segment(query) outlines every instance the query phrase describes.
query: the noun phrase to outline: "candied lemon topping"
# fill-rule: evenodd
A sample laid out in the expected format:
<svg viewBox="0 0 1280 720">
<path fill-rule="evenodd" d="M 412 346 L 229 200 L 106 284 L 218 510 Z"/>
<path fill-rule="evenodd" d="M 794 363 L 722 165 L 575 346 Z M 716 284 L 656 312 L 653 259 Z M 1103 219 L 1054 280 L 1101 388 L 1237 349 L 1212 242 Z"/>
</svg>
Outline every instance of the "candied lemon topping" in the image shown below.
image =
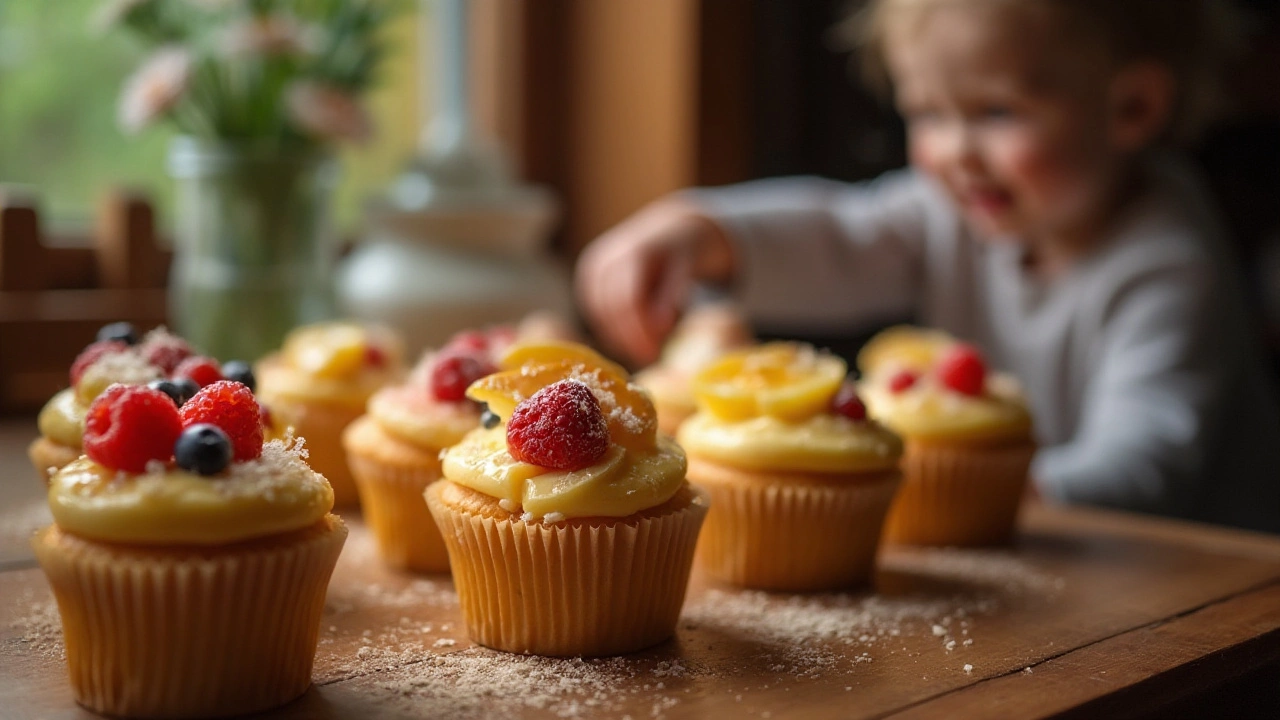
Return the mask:
<svg viewBox="0 0 1280 720">
<path fill-rule="evenodd" d="M 657 436 L 655 410 L 647 395 L 629 380 L 624 369 L 582 346 L 560 343 L 514 346 L 499 363 L 504 370 L 476 381 L 468 390 L 468 397 L 487 404 L 505 422 L 491 429 L 476 429 L 442 455 L 445 478 L 486 494 L 533 517 L 624 517 L 668 501 L 684 483 L 686 464 L 684 453 L 674 442 Z M 586 385 L 599 403 L 609 428 L 610 446 L 603 456 L 588 466 L 572 470 L 557 470 L 516 460 L 509 450 L 506 425 L 517 405 L 560 380 L 576 380 Z"/>
<path fill-rule="evenodd" d="M 45 405 L 38 416 L 38 427 L 43 436 L 59 444 L 75 448 L 81 447 L 84 421 L 88 406 L 79 401 L 73 388 L 68 388 L 55 394 Z"/>
<path fill-rule="evenodd" d="M 388 330 L 338 322 L 305 326 L 290 333 L 280 351 L 264 358 L 257 364 L 256 371 L 260 395 L 269 403 L 274 398 L 320 402 L 362 408 L 374 391 L 403 374 L 403 351 L 399 340 Z"/>
<path fill-rule="evenodd" d="M 864 378 L 858 387 L 871 415 L 905 437 L 931 441 L 993 441 L 1026 437 L 1031 432 L 1032 420 L 1019 384 L 1011 375 L 989 372 L 974 387 L 976 393 L 958 392 L 948 387 L 940 372 L 947 354 L 962 344 L 957 339 L 941 331 L 899 326 L 884 331 L 869 341 L 859 355 L 858 363 Z M 895 388 L 895 375 L 906 372 L 915 377 L 910 383 Z"/>
<path fill-rule="evenodd" d="M 96 541 L 151 545 L 220 545 L 304 528 L 322 519 L 332 507 L 334 496 L 327 480 L 307 467 L 302 448 L 279 441 L 267 442 L 259 459 L 232 464 L 224 475 L 205 477 L 158 465 L 155 471 L 136 475 L 116 472 L 82 456 L 52 476 L 48 497 L 52 516 L 61 530 Z"/>
<path fill-rule="evenodd" d="M 615 444 L 598 463 L 578 470 L 558 471 L 514 460 L 507 449 L 504 426 L 491 429 L 478 429 L 443 454 L 443 474 L 447 479 L 516 506 L 535 517 L 558 513 L 567 518 L 590 517 L 624 517 L 663 503 L 675 495 L 684 482 L 686 463 L 684 452 L 670 439 L 660 438 L 650 450 L 637 452 Z"/>
<path fill-rule="evenodd" d="M 845 362 L 834 355 L 817 351 L 810 346 L 797 343 L 775 342 L 731 353 L 700 370 L 693 378 L 692 387 L 697 405 L 723 421 L 740 421 L 763 415 L 786 421 L 800 421 L 827 411 L 832 398 L 843 382 L 847 371 Z"/>
<path fill-rule="evenodd" d="M 749 470 L 830 473 L 858 473 L 891 470 L 895 468 L 902 453 L 902 442 L 896 435 L 877 423 L 851 420 L 841 415 L 827 414 L 816 415 L 800 423 L 789 423 L 766 415 L 736 422 L 726 422 L 709 413 L 702 412 L 693 416 L 682 425 L 678 434 L 678 443 L 694 456 Z"/>
</svg>

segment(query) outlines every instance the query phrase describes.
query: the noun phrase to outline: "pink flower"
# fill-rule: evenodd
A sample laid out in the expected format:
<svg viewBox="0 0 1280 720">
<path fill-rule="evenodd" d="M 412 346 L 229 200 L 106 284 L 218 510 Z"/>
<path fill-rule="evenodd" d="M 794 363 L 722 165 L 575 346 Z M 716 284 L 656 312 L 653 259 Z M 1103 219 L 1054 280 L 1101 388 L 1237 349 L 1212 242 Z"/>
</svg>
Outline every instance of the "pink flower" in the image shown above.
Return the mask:
<svg viewBox="0 0 1280 720">
<path fill-rule="evenodd" d="M 125 83 L 118 107 L 118 122 L 127 132 L 136 133 L 172 109 L 181 98 L 189 84 L 192 68 L 191 54 L 184 48 L 176 46 L 166 46 L 155 52 Z"/>
<path fill-rule="evenodd" d="M 231 25 L 221 32 L 219 39 L 219 47 L 226 56 L 262 55 L 267 56 L 301 55 L 313 52 L 320 43 L 317 29 L 303 25 L 292 15 L 279 13 L 268 15 L 258 15 Z"/>
<path fill-rule="evenodd" d="M 305 134 L 324 140 L 353 140 L 359 142 L 367 141 L 372 133 L 372 123 L 366 111 L 353 94 L 340 88 L 312 81 L 299 81 L 292 84 L 286 92 L 286 104 L 289 117 L 293 124 Z"/>
</svg>

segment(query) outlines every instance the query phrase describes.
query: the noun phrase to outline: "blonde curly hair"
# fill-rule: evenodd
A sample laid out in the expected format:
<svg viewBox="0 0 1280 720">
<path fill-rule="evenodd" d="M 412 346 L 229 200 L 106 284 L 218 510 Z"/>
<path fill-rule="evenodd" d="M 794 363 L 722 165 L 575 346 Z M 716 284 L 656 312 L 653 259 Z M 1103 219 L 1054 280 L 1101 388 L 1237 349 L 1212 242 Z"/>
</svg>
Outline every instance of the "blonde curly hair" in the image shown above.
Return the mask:
<svg viewBox="0 0 1280 720">
<path fill-rule="evenodd" d="M 874 87 L 887 89 L 889 85 L 885 59 L 886 44 L 889 31 L 920 20 L 925 14 L 942 6 L 969 5 L 1044 12 L 1065 31 L 1087 40 L 1079 46 L 1101 48 L 1113 69 L 1135 61 L 1155 61 L 1167 67 L 1176 81 L 1177 96 L 1167 135 L 1176 142 L 1193 139 L 1224 106 L 1220 78 L 1223 68 L 1239 49 L 1240 21 L 1227 0 L 864 0 L 838 29 L 840 37 L 860 48 L 863 74 Z"/>
</svg>

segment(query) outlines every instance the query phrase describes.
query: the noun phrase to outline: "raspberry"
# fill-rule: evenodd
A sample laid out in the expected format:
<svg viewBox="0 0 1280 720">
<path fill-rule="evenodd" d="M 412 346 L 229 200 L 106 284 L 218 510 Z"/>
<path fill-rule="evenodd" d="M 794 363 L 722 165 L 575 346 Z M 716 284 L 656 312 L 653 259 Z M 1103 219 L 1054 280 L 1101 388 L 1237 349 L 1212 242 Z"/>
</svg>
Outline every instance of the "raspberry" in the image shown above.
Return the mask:
<svg viewBox="0 0 1280 720">
<path fill-rule="evenodd" d="M 77 385 L 86 370 L 104 355 L 124 352 L 128 350 L 128 345 L 118 340 L 101 340 L 88 345 L 77 357 L 70 368 L 70 381 L 73 387 Z"/>
<path fill-rule="evenodd" d="M 920 376 L 915 372 L 910 370 L 902 370 L 892 375 L 888 382 L 889 389 L 892 393 L 897 394 L 906 391 L 915 385 Z"/>
<path fill-rule="evenodd" d="M 217 361 L 211 358 L 202 356 L 191 356 L 181 361 L 173 371 L 173 377 L 188 377 L 201 387 L 203 387 L 224 379 L 220 365 Z"/>
<path fill-rule="evenodd" d="M 83 436 L 83 446 L 86 454 L 94 461 L 109 468 L 134 473 L 144 472 L 149 461 L 159 461 L 167 464 L 173 455 L 175 442 L 183 430 L 177 407 L 169 396 L 158 390 L 142 386 L 129 386 L 116 384 L 111 386 L 94 401 L 87 412 Z"/>
<path fill-rule="evenodd" d="M 864 421 L 867 417 L 867 412 L 865 406 L 857 394 L 855 385 L 846 382 L 837 392 L 833 399 L 832 408 L 836 413 L 855 421 Z"/>
<path fill-rule="evenodd" d="M 381 347 L 371 344 L 365 347 L 364 356 L 364 363 L 371 367 L 379 368 L 384 367 L 387 363 L 387 356 L 385 351 Z"/>
<path fill-rule="evenodd" d="M 234 448 L 234 459 L 241 462 L 254 459 L 261 455 L 264 437 L 261 410 L 251 391 L 244 385 L 235 381 L 220 380 L 203 388 L 179 410 L 183 427 L 204 423 L 216 425 L 228 435 Z"/>
<path fill-rule="evenodd" d="M 947 351 L 938 363 L 937 372 L 942 384 L 953 391 L 970 396 L 977 396 L 983 393 L 985 383 L 986 367 L 985 362 L 979 350 L 971 345 L 959 344 Z"/>
<path fill-rule="evenodd" d="M 148 362 L 160 368 L 166 374 L 171 374 L 183 360 L 193 355 L 194 351 L 182 338 L 166 333 L 156 332 L 148 336 L 141 346 L 143 355 Z"/>
<path fill-rule="evenodd" d="M 608 451 L 610 444 L 609 428 L 598 400 L 586 385 L 574 380 L 561 380 L 542 389 L 517 405 L 507 425 L 507 442 L 510 453 L 516 460 L 558 470 L 579 470 L 598 462 Z"/>
<path fill-rule="evenodd" d="M 457 402 L 464 400 L 467 387 L 475 381 L 497 370 L 487 360 L 475 354 L 458 351 L 446 351 L 436 358 L 430 372 L 429 381 L 430 388 L 434 397 L 442 401 Z"/>
</svg>

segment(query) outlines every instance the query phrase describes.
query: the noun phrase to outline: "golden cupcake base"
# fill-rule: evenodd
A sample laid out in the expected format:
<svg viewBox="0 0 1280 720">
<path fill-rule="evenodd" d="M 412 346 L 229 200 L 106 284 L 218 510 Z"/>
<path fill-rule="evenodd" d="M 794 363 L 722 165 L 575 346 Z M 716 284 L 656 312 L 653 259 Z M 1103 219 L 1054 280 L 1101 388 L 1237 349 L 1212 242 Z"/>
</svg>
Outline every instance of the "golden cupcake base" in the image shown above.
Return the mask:
<svg viewBox="0 0 1280 720">
<path fill-rule="evenodd" d="M 977 444 L 959 445 L 933 444 L 907 439 L 902 461 L 904 484 L 890 511 L 885 532 L 885 542 L 940 546 L 986 546 L 1007 544 L 1012 540 L 1035 446 L 1029 439 L 1000 444 Z"/>
<path fill-rule="evenodd" d="M 82 453 L 82 449 L 64 445 L 55 442 L 45 437 L 39 437 L 28 446 L 28 455 L 34 467 L 41 478 L 47 484 L 52 474 L 51 470 L 59 469 L 77 459 Z"/>
<path fill-rule="evenodd" d="M 705 494 L 687 485 L 666 503 L 625 518 L 578 518 L 551 524 L 524 520 L 500 508 L 495 499 L 446 480 L 429 486 L 425 496 L 448 547 L 455 586 L 470 636 L 477 643 L 502 651 L 550 656 L 606 656 L 638 651 L 672 637 L 686 593 L 698 532 L 708 508 Z"/>
<path fill-rule="evenodd" d="M 363 516 L 374 535 L 383 559 L 392 567 L 423 572 L 443 573 L 449 571 L 449 557 L 441 534 L 423 498 L 425 488 L 442 477 L 438 450 L 428 450 L 411 445 L 388 434 L 372 418 L 365 416 L 350 425 L 342 436 L 348 462 L 358 489 Z"/>
<path fill-rule="evenodd" d="M 296 435 L 305 438 L 309 465 L 329 481 L 334 493 L 335 508 L 358 506 L 359 496 L 342 443 L 344 429 L 364 413 L 363 406 L 353 407 L 331 404 L 310 403 L 271 396 L 263 399 L 273 417 L 273 422 L 280 426 L 292 426 Z"/>
<path fill-rule="evenodd" d="M 96 713 L 135 718 L 210 718 L 257 712 L 288 703 L 309 688 L 326 588 L 348 531 L 339 518 L 330 514 L 314 526 L 297 532 L 216 548 L 153 548 L 92 542 L 50 527 L 33 538 L 34 551 L 53 589 L 62 621 L 70 683 L 77 702 Z"/>
<path fill-rule="evenodd" d="M 809 473 L 753 472 L 690 456 L 688 479 L 708 492 L 712 505 L 698 546 L 697 563 L 700 570 L 715 579 L 746 588 L 794 592 L 836 590 L 864 584 L 871 578 L 884 519 L 902 477 L 895 471 L 850 476 Z"/>
</svg>

